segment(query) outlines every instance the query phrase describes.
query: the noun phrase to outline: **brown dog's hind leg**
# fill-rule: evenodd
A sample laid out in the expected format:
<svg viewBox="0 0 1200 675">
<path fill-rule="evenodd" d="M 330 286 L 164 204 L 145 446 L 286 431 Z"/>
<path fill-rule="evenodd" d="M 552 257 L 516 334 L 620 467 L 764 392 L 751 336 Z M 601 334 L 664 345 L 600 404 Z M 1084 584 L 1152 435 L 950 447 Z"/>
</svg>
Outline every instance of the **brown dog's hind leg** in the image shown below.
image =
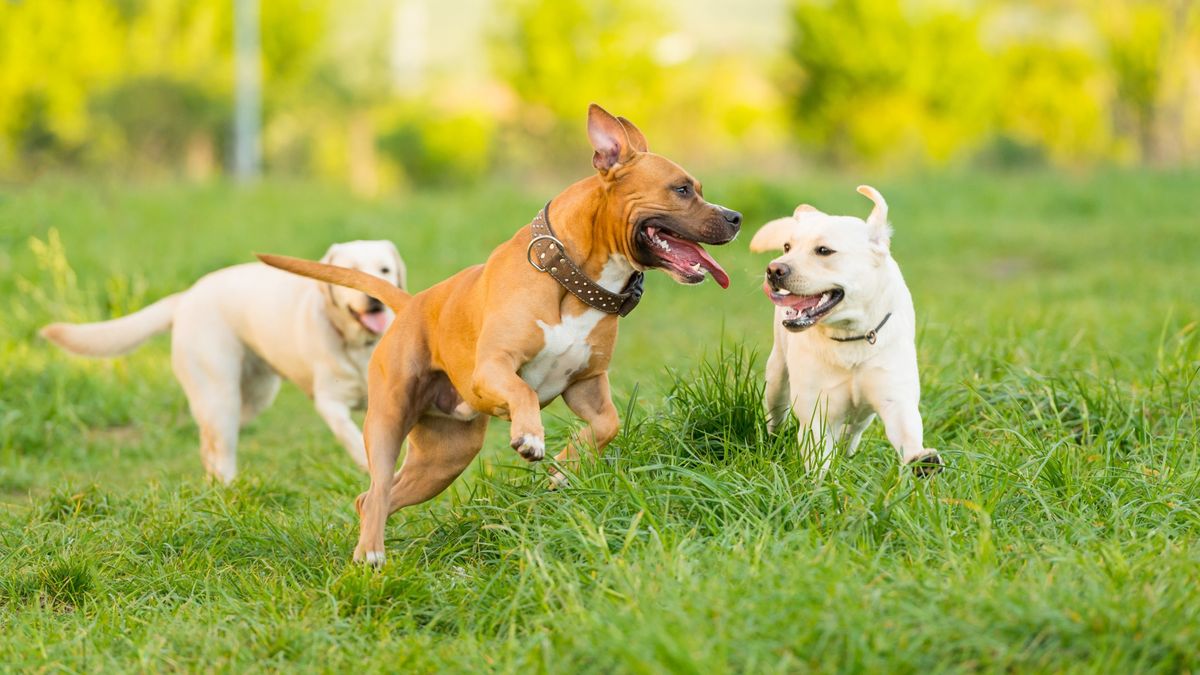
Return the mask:
<svg viewBox="0 0 1200 675">
<path fill-rule="evenodd" d="M 370 485 L 366 493 L 358 498 L 356 505 L 360 518 L 360 536 L 353 555 L 355 562 L 365 562 L 374 566 L 382 565 L 385 557 L 384 532 L 389 511 L 389 497 L 398 458 L 405 439 L 420 417 L 421 404 L 418 400 L 420 374 L 402 366 L 403 359 L 388 368 L 378 367 L 386 352 L 379 351 L 390 345 L 385 341 L 375 351 L 368 373 L 368 408 L 363 427 L 364 446 L 367 454 Z"/>
<path fill-rule="evenodd" d="M 399 472 L 394 476 L 390 492 L 389 514 L 405 507 L 426 501 L 438 495 L 456 479 L 477 455 L 483 444 L 489 417 L 482 415 L 473 420 L 464 422 L 440 417 L 425 416 L 414 427 L 408 438 L 409 444 L 407 454 Z"/>
<path fill-rule="evenodd" d="M 617 411 L 611 400 L 607 373 L 602 373 L 594 377 L 574 383 L 562 392 L 562 398 L 569 408 L 587 424 L 555 459 L 560 464 L 578 465 L 579 447 L 587 448 L 594 447 L 600 453 L 618 433 L 620 424 Z M 551 489 L 567 486 L 567 477 L 554 467 L 550 467 Z"/>
<path fill-rule="evenodd" d="M 355 562 L 364 562 L 378 567 L 384 563 L 384 529 L 389 512 L 388 503 L 393 474 L 404 439 L 412 425 L 412 417 L 399 401 L 392 403 L 387 414 L 378 412 L 382 406 L 374 405 L 370 407 L 364 425 L 364 438 L 367 451 L 371 481 L 368 491 L 359 498 L 356 505 L 360 516 L 360 537 L 353 555 Z"/>
</svg>

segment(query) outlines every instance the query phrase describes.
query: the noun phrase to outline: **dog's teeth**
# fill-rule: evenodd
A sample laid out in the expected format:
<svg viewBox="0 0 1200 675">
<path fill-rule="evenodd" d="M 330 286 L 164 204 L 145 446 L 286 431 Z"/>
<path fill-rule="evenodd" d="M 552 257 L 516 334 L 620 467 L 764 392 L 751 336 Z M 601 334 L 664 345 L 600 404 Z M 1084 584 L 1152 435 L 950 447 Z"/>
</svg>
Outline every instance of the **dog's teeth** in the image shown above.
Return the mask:
<svg viewBox="0 0 1200 675">
<path fill-rule="evenodd" d="M 785 296 L 792 295 L 790 291 L 786 289 L 779 289 L 776 293 L 781 296 Z"/>
<path fill-rule="evenodd" d="M 819 303 L 818 304 L 818 305 L 822 305 L 826 303 L 829 299 L 829 295 L 830 294 L 826 293 L 821 296 Z"/>
</svg>

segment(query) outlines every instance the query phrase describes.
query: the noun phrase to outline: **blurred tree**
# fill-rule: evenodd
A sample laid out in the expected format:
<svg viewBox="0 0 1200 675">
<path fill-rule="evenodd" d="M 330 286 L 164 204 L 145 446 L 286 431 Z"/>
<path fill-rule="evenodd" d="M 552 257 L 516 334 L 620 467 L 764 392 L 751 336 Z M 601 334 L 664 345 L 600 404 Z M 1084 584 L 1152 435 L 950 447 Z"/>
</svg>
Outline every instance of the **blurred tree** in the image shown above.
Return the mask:
<svg viewBox="0 0 1200 675">
<path fill-rule="evenodd" d="M 644 119 L 662 100 L 662 73 L 653 60 L 653 46 L 663 33 L 652 3 L 642 0 L 611 0 L 603 3 L 584 0 L 501 0 L 497 8 L 498 26 L 490 37 L 490 51 L 495 72 L 516 94 L 521 106 L 513 121 L 522 138 L 537 137 L 549 141 L 537 149 L 559 150 L 581 146 L 587 141 L 580 132 L 588 103 L 596 101 L 634 119 Z M 510 149 L 519 154 L 523 149 L 518 142 Z"/>
<path fill-rule="evenodd" d="M 1125 0 L 1091 4 L 1098 27 L 1104 36 L 1108 59 L 1114 76 L 1120 105 L 1117 112 L 1122 125 L 1136 140 L 1141 159 L 1159 163 L 1169 154 L 1174 141 L 1169 138 L 1159 139 L 1157 135 L 1176 135 L 1180 129 L 1160 129 L 1160 114 L 1174 111 L 1164 111 L 1164 81 L 1170 70 L 1186 59 L 1186 53 L 1181 53 L 1180 46 L 1186 44 L 1188 31 L 1196 27 L 1189 19 L 1194 16 L 1195 2 L 1191 0 Z"/>
<path fill-rule="evenodd" d="M 789 51 L 793 67 L 785 87 L 791 92 L 796 129 L 802 140 L 837 162 L 858 159 L 945 160 L 963 147 L 973 145 L 985 135 L 995 103 L 996 73 L 979 39 L 979 17 L 929 2 L 917 7 L 901 0 L 835 0 L 820 3 L 802 0 L 792 10 L 793 31 Z"/>
<path fill-rule="evenodd" d="M 1111 86 L 1095 34 L 1084 12 L 1072 7 L 1070 3 L 1002 2 L 996 1 L 984 6 L 983 32 L 992 58 L 989 64 L 998 90 L 993 120 L 996 143 L 1038 148 L 1038 154 L 1061 164 L 1080 164 L 1112 157 L 1114 140 L 1108 110 L 1112 103 Z"/>
<path fill-rule="evenodd" d="M 79 159 L 84 151 L 91 127 L 87 111 L 87 99 L 93 88 L 117 80 L 124 63 L 121 15 L 111 3 L 104 0 L 40 0 L 36 2 L 0 2 L 0 167 L 22 164 L 26 170 L 34 170 L 57 161 Z"/>
<path fill-rule="evenodd" d="M 1028 162 L 1044 155 L 1059 163 L 1077 163 L 1110 157 L 1113 139 L 1107 113 L 1111 101 L 1105 85 L 1105 67 L 1098 54 L 1086 14 L 1066 3 L 987 1 L 969 3 L 893 0 L 799 0 L 793 8 L 793 35 L 789 52 L 793 66 L 785 85 L 792 94 L 793 112 L 798 137 L 834 161 L 941 161 L 983 153 L 989 163 Z M 1144 69 L 1130 68 L 1148 78 Z"/>
<path fill-rule="evenodd" d="M 388 121 L 379 140 L 380 151 L 401 168 L 406 179 L 417 185 L 441 185 L 470 182 L 479 178 L 491 167 L 493 122 L 480 113 L 435 111 L 422 106 L 407 106 L 395 112 Z"/>
<path fill-rule="evenodd" d="M 164 167 L 182 167 L 188 177 L 198 180 L 208 178 L 215 171 L 219 154 L 214 140 L 227 135 L 230 118 L 228 100 L 212 96 L 195 84 L 161 76 L 147 76 L 127 80 L 94 98 L 92 107 L 98 117 L 110 120 L 133 157 L 134 169 L 140 173 L 152 173 Z"/>
</svg>

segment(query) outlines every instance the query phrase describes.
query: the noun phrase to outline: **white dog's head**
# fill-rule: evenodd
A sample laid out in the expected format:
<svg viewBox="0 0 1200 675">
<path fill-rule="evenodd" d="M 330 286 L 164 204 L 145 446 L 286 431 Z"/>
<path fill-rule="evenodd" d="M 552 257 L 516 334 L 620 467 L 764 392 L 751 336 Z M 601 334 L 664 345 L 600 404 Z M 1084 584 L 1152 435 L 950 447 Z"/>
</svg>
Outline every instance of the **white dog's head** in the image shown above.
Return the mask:
<svg viewBox="0 0 1200 675">
<path fill-rule="evenodd" d="M 387 328 L 394 316 L 393 312 L 377 299 L 361 291 L 336 285 L 321 283 L 322 291 L 325 296 L 329 315 L 342 334 L 348 338 L 372 339 L 382 334 Z M 406 267 L 394 243 L 386 240 L 360 240 L 333 244 L 321 259 L 323 263 L 355 269 L 386 280 L 406 289 Z"/>
<path fill-rule="evenodd" d="M 857 190 L 875 203 L 874 209 L 866 220 L 850 216 L 830 216 L 807 204 L 797 207 L 793 216 L 770 221 L 756 233 L 749 247 L 755 252 L 782 250 L 783 254 L 772 261 L 767 268 L 764 290 L 773 303 L 785 309 L 783 326 L 792 331 L 802 331 L 822 321 L 832 324 L 855 321 L 864 317 L 865 306 L 887 283 L 890 237 L 891 231 L 887 219 L 887 203 L 875 189 L 864 185 Z"/>
</svg>

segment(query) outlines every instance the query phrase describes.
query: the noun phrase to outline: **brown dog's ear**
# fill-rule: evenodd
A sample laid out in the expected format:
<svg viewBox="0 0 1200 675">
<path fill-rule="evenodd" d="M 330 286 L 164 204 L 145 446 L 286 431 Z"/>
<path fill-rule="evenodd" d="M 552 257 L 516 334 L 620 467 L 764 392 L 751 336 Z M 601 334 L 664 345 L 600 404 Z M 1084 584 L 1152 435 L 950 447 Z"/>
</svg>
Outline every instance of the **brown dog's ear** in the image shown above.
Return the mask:
<svg viewBox="0 0 1200 675">
<path fill-rule="evenodd" d="M 888 206 L 882 195 L 873 187 L 861 184 L 856 191 L 872 200 L 874 208 L 866 220 L 871 229 L 871 239 L 872 243 L 885 249 L 890 247 L 891 228 L 888 222 Z"/>
<path fill-rule="evenodd" d="M 625 128 L 619 120 L 599 106 L 593 103 L 589 106 L 588 119 L 588 136 L 594 150 L 593 165 L 601 174 L 605 174 L 619 164 L 631 159 L 634 151 Z"/>
<path fill-rule="evenodd" d="M 757 253 L 777 250 L 781 250 L 790 238 L 793 228 L 796 224 L 796 220 L 790 217 L 786 217 L 770 221 L 757 232 L 750 243 L 750 250 Z"/>
<path fill-rule="evenodd" d="M 624 127 L 633 149 L 639 152 L 648 152 L 648 143 L 643 133 L 628 119 L 622 116 L 618 116 L 617 119 Z"/>
</svg>

